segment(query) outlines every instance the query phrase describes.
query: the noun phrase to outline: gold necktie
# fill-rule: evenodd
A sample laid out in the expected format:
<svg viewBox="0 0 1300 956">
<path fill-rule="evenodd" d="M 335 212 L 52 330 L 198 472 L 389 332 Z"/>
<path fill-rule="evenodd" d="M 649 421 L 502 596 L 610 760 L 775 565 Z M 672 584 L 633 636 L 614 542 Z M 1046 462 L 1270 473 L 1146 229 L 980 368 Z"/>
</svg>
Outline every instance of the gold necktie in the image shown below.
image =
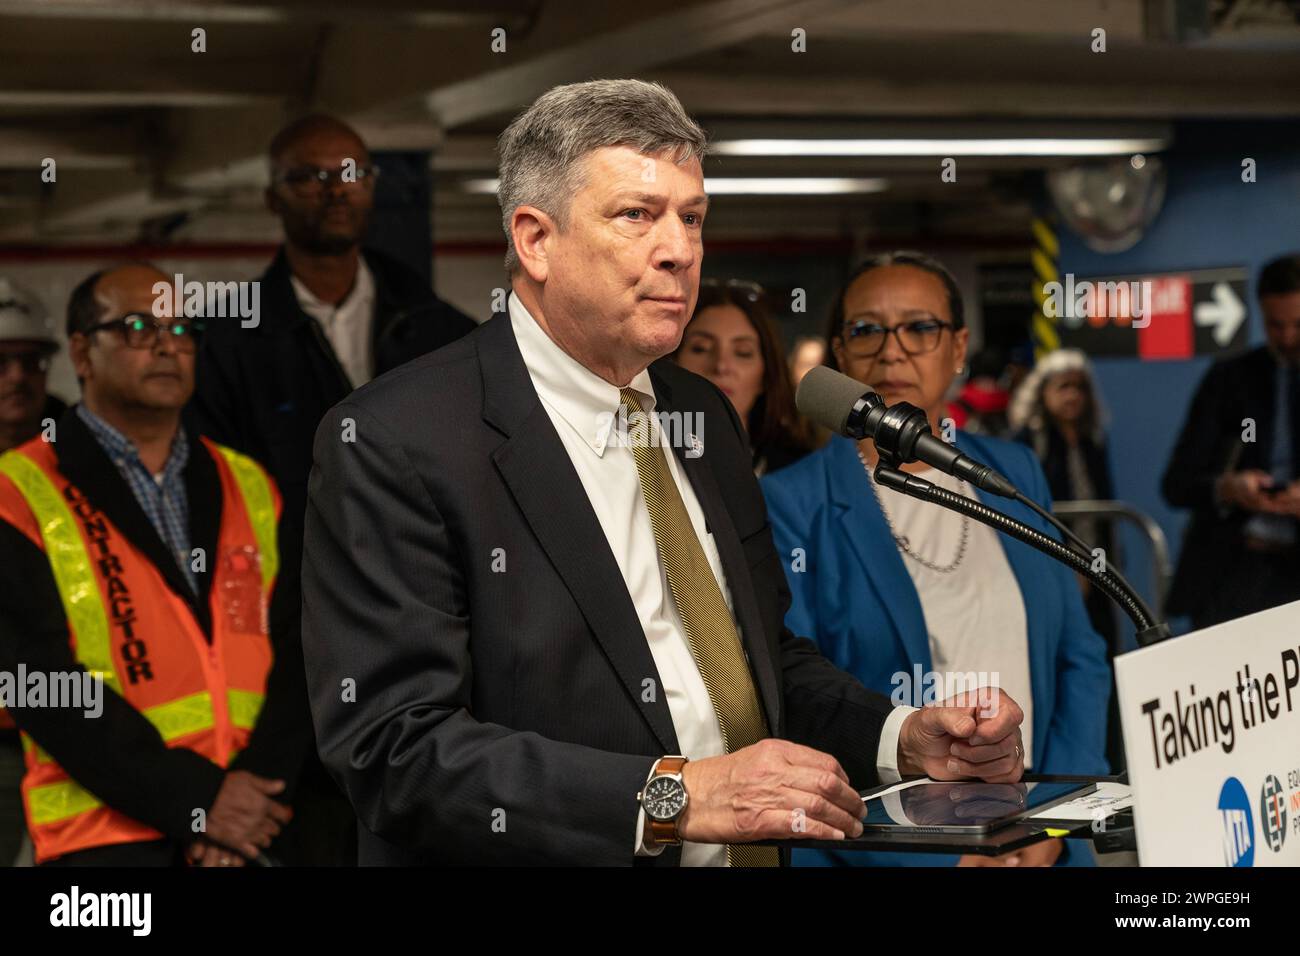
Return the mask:
<svg viewBox="0 0 1300 956">
<path fill-rule="evenodd" d="M 640 396 L 629 388 L 619 392 L 628 422 L 628 435 L 659 554 L 696 664 L 705 685 L 719 723 L 726 751 L 730 753 L 770 736 L 736 626 L 690 518 Z M 776 866 L 780 862 L 777 848 L 746 845 L 728 845 L 729 866 Z"/>
</svg>

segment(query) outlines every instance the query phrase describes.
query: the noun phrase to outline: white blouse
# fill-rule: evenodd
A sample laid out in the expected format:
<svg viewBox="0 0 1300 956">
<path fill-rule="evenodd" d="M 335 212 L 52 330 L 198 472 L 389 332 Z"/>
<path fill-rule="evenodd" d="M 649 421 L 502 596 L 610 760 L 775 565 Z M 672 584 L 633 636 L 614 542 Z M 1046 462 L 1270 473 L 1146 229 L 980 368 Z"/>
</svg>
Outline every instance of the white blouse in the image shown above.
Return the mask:
<svg viewBox="0 0 1300 956">
<path fill-rule="evenodd" d="M 945 574 L 926 567 L 899 548 L 900 556 L 916 588 L 926 622 L 933 669 L 944 682 L 939 692 L 946 695 L 950 682 L 974 672 L 983 684 L 1000 687 L 1024 709 L 1022 729 L 1026 769 L 1032 765 L 1033 716 L 1026 614 L 1021 592 L 996 531 L 971 518 L 969 523 L 967 546 L 959 566 Z M 870 481 L 895 536 L 906 538 L 912 551 L 939 567 L 949 567 L 957 556 L 964 517 L 941 507 L 880 486 Z M 973 498 L 973 487 L 933 468 L 914 475 L 938 486 Z M 970 688 L 958 685 L 954 691 Z"/>
</svg>

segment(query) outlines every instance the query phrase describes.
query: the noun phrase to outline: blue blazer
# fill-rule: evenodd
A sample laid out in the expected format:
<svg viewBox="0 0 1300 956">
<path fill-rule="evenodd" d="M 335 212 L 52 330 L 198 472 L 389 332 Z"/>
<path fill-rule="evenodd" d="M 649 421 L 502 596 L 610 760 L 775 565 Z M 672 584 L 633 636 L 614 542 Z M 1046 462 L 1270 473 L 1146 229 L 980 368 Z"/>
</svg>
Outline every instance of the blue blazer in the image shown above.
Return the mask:
<svg viewBox="0 0 1300 956">
<path fill-rule="evenodd" d="M 826 657 L 876 691 L 891 695 L 898 686 L 894 674 L 932 670 L 928 634 L 919 598 L 867 479 L 854 442 L 836 435 L 824 448 L 761 480 L 777 549 L 783 560 L 793 599 L 785 623 L 795 634 L 812 638 Z M 1023 543 L 999 534 L 1010 568 L 1018 581 L 1026 612 L 1033 707 L 1033 771 L 1042 773 L 1101 774 L 1109 772 L 1104 753 L 1110 675 L 1104 640 L 1093 631 L 1073 572 Z M 1001 472 L 1027 496 L 1050 509 L 1047 481 L 1032 451 L 1024 445 L 958 432 L 956 444 L 963 452 Z M 951 865 L 958 859 L 952 855 L 795 851 L 795 865 Z M 976 493 L 986 503 L 1059 538 L 1046 522 L 1021 503 Z M 795 571 L 795 549 L 803 549 L 803 571 Z M 1067 852 L 1066 857 L 1090 859 L 1090 854 Z"/>
</svg>

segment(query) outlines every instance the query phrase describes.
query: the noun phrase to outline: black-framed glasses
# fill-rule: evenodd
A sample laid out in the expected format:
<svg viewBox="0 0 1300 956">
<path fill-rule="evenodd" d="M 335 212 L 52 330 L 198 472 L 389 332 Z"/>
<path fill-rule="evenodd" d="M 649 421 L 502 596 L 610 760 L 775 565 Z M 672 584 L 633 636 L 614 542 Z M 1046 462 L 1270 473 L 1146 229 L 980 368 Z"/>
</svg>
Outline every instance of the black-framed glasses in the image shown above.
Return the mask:
<svg viewBox="0 0 1300 956">
<path fill-rule="evenodd" d="M 30 375 L 47 372 L 50 366 L 51 356 L 48 351 L 0 351 L 0 375 L 6 374 L 11 365 L 16 365 L 24 375 Z"/>
<path fill-rule="evenodd" d="M 303 196 L 319 195 L 330 183 L 336 181 L 347 187 L 372 187 L 380 172 L 379 168 L 372 163 L 349 168 L 327 169 L 311 165 L 305 165 L 277 172 L 273 178 L 274 182 L 285 184 L 296 193 Z"/>
<path fill-rule="evenodd" d="M 923 319 L 902 323 L 892 327 L 885 327 L 875 323 L 860 321 L 846 323 L 843 335 L 844 348 L 853 357 L 873 357 L 882 351 L 891 332 L 896 336 L 903 351 L 911 355 L 929 353 L 937 347 L 944 331 L 955 327 L 953 323 L 936 319 Z"/>
<path fill-rule="evenodd" d="M 193 353 L 196 349 L 198 338 L 204 327 L 202 323 L 179 319 L 157 320 L 150 314 L 137 312 L 127 314 L 120 318 L 99 323 L 84 330 L 84 335 L 112 329 L 120 332 L 127 347 L 134 349 L 152 349 L 159 340 L 160 334 L 167 333 L 170 337 L 167 341 L 171 341 L 179 352 Z"/>
<path fill-rule="evenodd" d="M 756 301 L 766 296 L 766 291 L 759 283 L 749 280 L 731 278 L 724 280 L 713 278 L 705 278 L 700 281 L 700 289 L 723 290 L 739 293 L 749 301 Z"/>
</svg>

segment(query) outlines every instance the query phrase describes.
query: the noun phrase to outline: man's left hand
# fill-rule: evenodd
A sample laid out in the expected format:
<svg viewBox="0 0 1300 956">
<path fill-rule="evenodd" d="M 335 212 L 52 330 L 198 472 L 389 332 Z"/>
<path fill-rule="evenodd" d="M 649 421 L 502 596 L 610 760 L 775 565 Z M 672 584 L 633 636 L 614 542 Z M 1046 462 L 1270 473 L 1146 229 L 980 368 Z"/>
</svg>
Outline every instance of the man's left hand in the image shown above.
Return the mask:
<svg viewBox="0 0 1300 956">
<path fill-rule="evenodd" d="M 1001 689 L 981 688 L 953 696 L 939 705 L 925 707 L 909 715 L 904 721 L 899 735 L 898 754 L 899 773 L 904 776 L 921 774 L 936 780 L 974 778 L 997 783 L 1016 783 L 1024 773 L 1024 750 L 1020 730 L 1023 712 L 1019 705 Z"/>
</svg>

